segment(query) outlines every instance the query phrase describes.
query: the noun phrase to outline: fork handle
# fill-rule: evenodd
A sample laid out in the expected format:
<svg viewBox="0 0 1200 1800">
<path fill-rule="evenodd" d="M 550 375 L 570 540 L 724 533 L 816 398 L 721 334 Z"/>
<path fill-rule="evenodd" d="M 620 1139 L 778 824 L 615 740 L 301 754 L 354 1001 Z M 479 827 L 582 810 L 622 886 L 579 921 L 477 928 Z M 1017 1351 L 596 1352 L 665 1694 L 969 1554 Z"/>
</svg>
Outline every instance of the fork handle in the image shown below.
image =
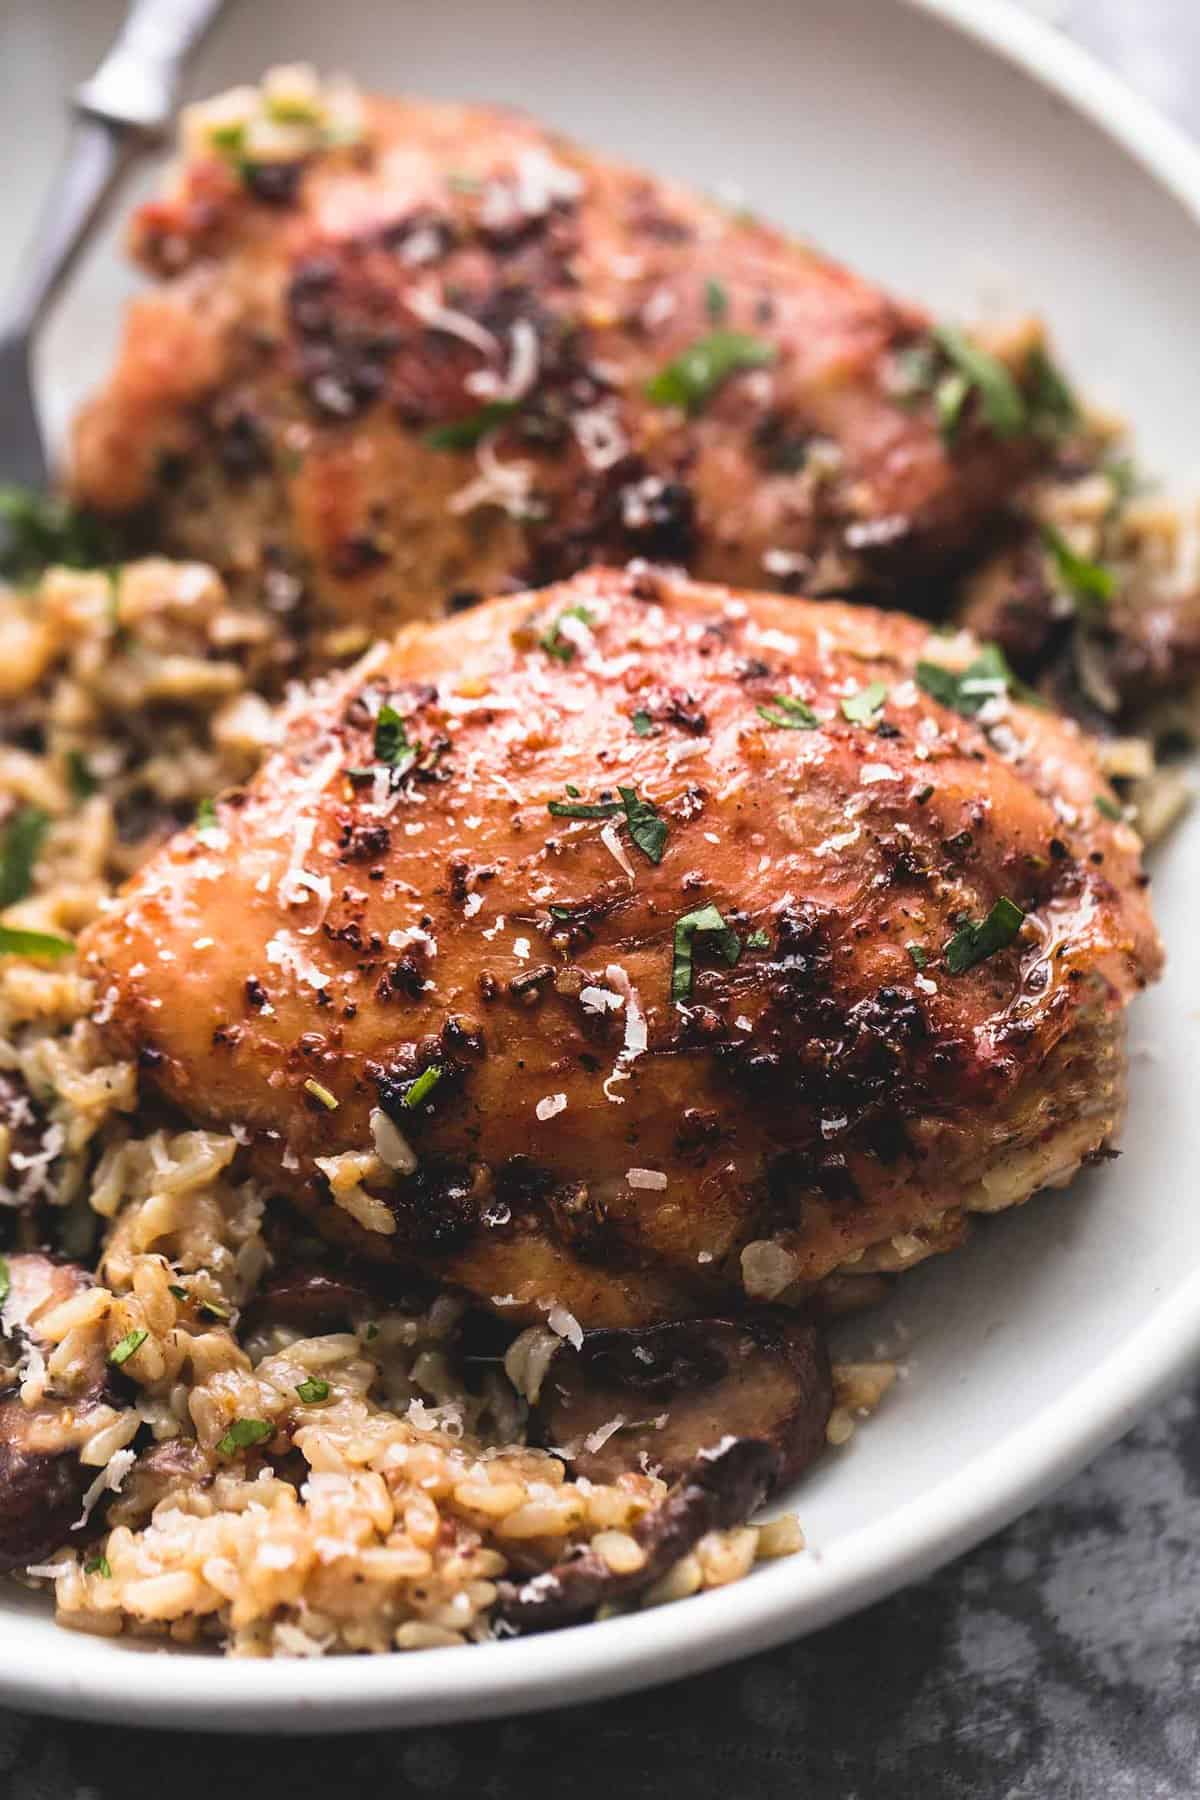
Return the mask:
<svg viewBox="0 0 1200 1800">
<path fill-rule="evenodd" d="M 67 150 L 44 203 L 32 242 L 6 306 L 0 337 L 24 338 L 34 331 L 98 223 L 122 173 L 141 146 L 141 134 L 131 127 L 83 116 L 74 124 Z"/>
<path fill-rule="evenodd" d="M 223 6 L 225 0 L 134 0 L 118 37 L 93 77 L 78 89 L 73 100 L 77 115 L 67 150 L 42 211 L 32 247 L 5 312 L 0 337 L 22 337 L 33 332 L 98 223 L 118 181 L 137 154 L 149 146 L 169 121 L 185 59 Z"/>
</svg>

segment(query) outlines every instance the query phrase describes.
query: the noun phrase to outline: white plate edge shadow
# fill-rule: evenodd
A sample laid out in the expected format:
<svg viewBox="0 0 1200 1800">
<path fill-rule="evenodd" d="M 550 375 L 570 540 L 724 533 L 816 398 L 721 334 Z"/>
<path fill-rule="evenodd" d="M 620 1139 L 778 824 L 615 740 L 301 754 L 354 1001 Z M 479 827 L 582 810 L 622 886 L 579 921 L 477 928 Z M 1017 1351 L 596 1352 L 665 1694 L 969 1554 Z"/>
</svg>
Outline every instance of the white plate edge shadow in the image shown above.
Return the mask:
<svg viewBox="0 0 1200 1800">
<path fill-rule="evenodd" d="M 0 1701 L 79 1718 L 218 1730 L 337 1731 L 472 1719 L 561 1706 L 678 1678 L 820 1628 L 939 1567 L 1009 1521 L 1123 1433 L 1200 1351 L 1200 1273 L 1198 1269 L 1141 1327 L 1037 1416 L 898 1511 L 840 1540 L 819 1558 L 805 1556 L 788 1580 L 761 1576 L 669 1607 L 524 1641 L 404 1656 L 251 1663 L 185 1655 L 131 1655 L 80 1679 L 70 1668 L 73 1635 L 61 1633 L 52 1652 L 0 1670 Z M 1006 0 L 892 0 L 932 17 L 996 55 L 1057 96 L 1124 150 L 1200 223 L 1200 148 L 1061 33 Z"/>
</svg>

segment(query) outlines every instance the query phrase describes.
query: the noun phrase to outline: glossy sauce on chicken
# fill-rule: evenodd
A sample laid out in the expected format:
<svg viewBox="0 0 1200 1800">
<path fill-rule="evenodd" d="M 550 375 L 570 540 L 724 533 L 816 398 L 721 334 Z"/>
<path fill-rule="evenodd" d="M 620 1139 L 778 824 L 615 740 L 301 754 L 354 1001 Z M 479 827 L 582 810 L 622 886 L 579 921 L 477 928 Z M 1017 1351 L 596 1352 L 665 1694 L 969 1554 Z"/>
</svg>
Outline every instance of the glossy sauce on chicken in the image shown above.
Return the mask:
<svg viewBox="0 0 1200 1800">
<path fill-rule="evenodd" d="M 110 1036 L 139 1056 L 148 1081 L 192 1119 L 236 1128 L 249 1160 L 333 1235 L 460 1283 L 515 1322 L 560 1306 L 586 1325 L 621 1325 L 711 1311 L 721 1299 L 796 1300 L 834 1273 L 890 1266 L 879 1246 L 952 1244 L 966 1209 L 993 1209 L 1067 1175 L 1103 1143 L 1121 1111 L 1121 1006 L 1159 967 L 1135 833 L 1097 808 L 1107 792 L 1079 728 L 1013 696 L 993 660 L 902 615 L 754 596 L 637 569 L 591 574 L 401 636 L 290 708 L 283 746 L 248 788 L 221 798 L 211 824 L 175 837 L 84 939 Z"/>
</svg>

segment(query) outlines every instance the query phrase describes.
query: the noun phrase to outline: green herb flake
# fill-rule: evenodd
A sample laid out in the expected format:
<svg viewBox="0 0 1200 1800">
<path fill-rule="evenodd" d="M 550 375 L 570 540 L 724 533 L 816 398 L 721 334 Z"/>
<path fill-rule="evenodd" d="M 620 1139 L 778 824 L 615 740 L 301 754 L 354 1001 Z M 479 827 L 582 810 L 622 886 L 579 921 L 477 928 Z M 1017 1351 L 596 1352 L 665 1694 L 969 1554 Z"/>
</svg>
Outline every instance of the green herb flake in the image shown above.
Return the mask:
<svg viewBox="0 0 1200 1800">
<path fill-rule="evenodd" d="M 7 1259 L 0 1254 L 0 1306 L 2 1306 L 10 1291 L 11 1285 L 11 1275 Z"/>
<path fill-rule="evenodd" d="M 218 1453 L 227 1456 L 234 1455 L 239 1450 L 251 1447 L 267 1440 L 274 1434 L 275 1427 L 272 1423 L 264 1420 L 248 1418 L 236 1418 L 216 1446 Z"/>
<path fill-rule="evenodd" d="M 964 923 L 946 943 L 944 953 L 947 970 L 952 975 L 961 974 L 1012 944 L 1020 932 L 1025 916 L 1021 908 L 1009 898 L 999 898 L 982 921 Z"/>
<path fill-rule="evenodd" d="M 518 403 L 510 400 L 495 400 L 485 404 L 466 416 L 431 428 L 424 435 L 424 443 L 434 450 L 455 451 L 473 449 L 485 437 L 498 428 L 518 410 Z"/>
<path fill-rule="evenodd" d="M 417 758 L 417 747 L 411 744 L 408 738 L 405 720 L 390 702 L 385 701 L 380 707 L 375 723 L 373 742 L 374 755 L 379 762 L 402 773 L 410 768 Z"/>
<path fill-rule="evenodd" d="M 108 1361 L 112 1366 L 119 1367 L 129 1360 L 147 1339 L 148 1333 L 143 1327 L 129 1331 L 109 1352 Z"/>
<path fill-rule="evenodd" d="M 97 1574 L 106 1579 L 111 1579 L 112 1574 L 111 1567 L 106 1557 L 102 1553 L 93 1557 L 83 1564 L 83 1570 L 84 1574 Z"/>
<path fill-rule="evenodd" d="M 0 924 L 0 955 L 16 955 L 33 959 L 41 958 L 57 960 L 72 954 L 76 946 L 71 940 L 47 933 Z"/>
<path fill-rule="evenodd" d="M 957 671 L 935 662 L 921 660 L 915 667 L 916 684 L 934 699 L 965 717 L 975 717 L 988 701 L 1005 694 L 1011 694 L 1033 704 L 1037 699 L 1014 673 L 998 644 L 988 644 L 981 647 L 979 655 L 963 670 Z"/>
<path fill-rule="evenodd" d="M 876 721 L 885 703 L 888 690 L 882 682 L 875 681 L 840 700 L 840 707 L 844 718 L 853 724 L 870 725 Z"/>
<path fill-rule="evenodd" d="M 929 959 L 928 951 L 918 942 L 912 941 L 906 943 L 905 948 L 917 971 L 923 970 L 927 966 Z"/>
<path fill-rule="evenodd" d="M 85 799 L 91 796 L 97 791 L 98 783 L 83 752 L 78 749 L 71 749 L 67 754 L 67 778 L 73 794 L 80 799 Z"/>
<path fill-rule="evenodd" d="M 729 306 L 727 290 L 719 280 L 710 277 L 705 284 L 705 308 L 709 321 L 715 325 L 720 325 L 727 317 Z"/>
<path fill-rule="evenodd" d="M 1104 794 L 1098 794 L 1095 798 L 1095 805 L 1098 812 L 1106 819 L 1113 822 L 1121 822 L 1125 816 L 1120 804 L 1109 796 Z"/>
<path fill-rule="evenodd" d="M 374 1341 L 379 1335 L 379 1328 L 377 1324 L 373 1322 L 368 1322 L 365 1327 L 364 1332 L 365 1341 L 370 1342 Z"/>
<path fill-rule="evenodd" d="M 621 802 L 600 802 L 592 803 L 575 800 L 562 801 L 554 800 L 547 803 L 547 809 L 551 816 L 579 820 L 609 819 L 622 811 Z M 572 792 L 569 786 L 567 791 Z"/>
<path fill-rule="evenodd" d="M 804 701 L 794 696 L 778 693 L 771 704 L 759 704 L 756 709 L 758 716 L 773 728 L 791 730 L 811 730 L 819 727 L 820 721 L 813 709 Z"/>
<path fill-rule="evenodd" d="M 311 1405 L 321 1403 L 328 1399 L 331 1390 L 328 1382 L 322 1378 L 309 1377 L 297 1385 L 295 1391 L 303 1403 Z"/>
<path fill-rule="evenodd" d="M 565 801 L 554 800 L 547 803 L 547 810 L 552 816 L 577 820 L 610 819 L 623 812 L 633 844 L 654 864 L 661 863 L 668 834 L 668 826 L 652 803 L 639 797 L 635 788 L 618 787 L 619 801 L 584 802 L 577 799 Z M 578 794 L 578 789 L 567 783 L 567 794 Z"/>
<path fill-rule="evenodd" d="M 1057 577 L 1062 586 L 1076 602 L 1077 610 L 1084 613 L 1102 611 L 1113 597 L 1117 588 L 1117 577 L 1112 569 L 1101 563 L 1089 560 L 1076 552 L 1065 537 L 1052 525 L 1044 522 L 1040 528 L 1041 538 L 1052 559 Z"/>
<path fill-rule="evenodd" d="M 1107 515 L 1110 520 L 1118 515 L 1130 499 L 1144 491 L 1146 485 L 1132 457 L 1122 455 L 1110 458 L 1104 463 L 1102 471 L 1109 484 L 1112 496 Z"/>
<path fill-rule="evenodd" d="M 312 1077 L 307 1077 L 302 1084 L 305 1091 L 329 1111 L 338 1110 L 339 1102 L 335 1095 L 323 1084 Z"/>
<path fill-rule="evenodd" d="M 30 583 L 51 565 L 89 570 L 115 559 L 116 541 L 110 529 L 90 514 L 60 498 L 10 484 L 0 485 L 0 540 L 5 544 L 0 557 L 0 576 L 17 583 Z"/>
<path fill-rule="evenodd" d="M 1040 345 L 1032 350 L 1027 358 L 1025 374 L 1029 420 L 1035 432 L 1042 436 L 1056 438 L 1065 436 L 1079 424 L 1080 410 L 1073 391 L 1061 372 Z"/>
<path fill-rule="evenodd" d="M 776 346 L 743 333 L 719 329 L 690 346 L 647 382 L 644 393 L 656 405 L 677 407 L 694 414 L 702 408 L 727 378 L 740 370 L 765 366 L 775 361 L 778 353 Z"/>
<path fill-rule="evenodd" d="M 750 950 L 769 949 L 771 945 L 770 935 L 766 930 L 759 928 L 750 933 L 745 940 L 744 948 Z"/>
<path fill-rule="evenodd" d="M 943 324 L 935 327 L 932 335 L 935 343 L 977 396 L 982 417 L 996 435 L 1002 437 L 1017 436 L 1027 425 L 1026 405 L 1020 390 L 1007 367 L 954 326 Z"/>
<path fill-rule="evenodd" d="M 10 819 L 0 835 L 0 911 L 26 897 L 32 891 L 34 868 L 51 819 L 43 810 L 26 806 L 19 809 Z"/>
<path fill-rule="evenodd" d="M 952 447 L 956 439 L 964 408 L 971 392 L 970 382 L 961 371 L 952 371 L 941 379 L 935 387 L 933 396 L 935 417 L 943 444 L 948 448 Z"/>
<path fill-rule="evenodd" d="M 231 1317 L 230 1310 L 222 1305 L 211 1300 L 206 1299 L 199 1302 L 199 1309 L 202 1314 L 218 1322 L 227 1323 Z"/>
<path fill-rule="evenodd" d="M 181 1302 L 186 1303 L 190 1297 L 187 1288 L 179 1284 L 169 1284 L 169 1291 L 175 1298 Z"/>
<path fill-rule="evenodd" d="M 736 932 L 728 926 L 719 910 L 710 903 L 681 917 L 675 924 L 671 984 L 671 998 L 676 1001 L 687 1000 L 692 990 L 694 938 L 698 935 L 711 935 L 718 951 L 730 966 L 736 965 L 741 953 L 741 942 Z"/>
<path fill-rule="evenodd" d="M 594 623 L 594 616 L 586 606 L 579 604 L 566 608 L 538 640 L 539 647 L 555 659 L 565 664 L 573 661 L 577 648 L 570 639 L 562 634 L 560 628 L 564 619 L 574 619 L 589 627 Z"/>
<path fill-rule="evenodd" d="M 641 799 L 634 788 L 619 787 L 618 791 L 624 810 L 630 837 L 634 845 L 656 866 L 662 861 L 668 834 L 668 823 L 661 818 L 651 802 Z"/>
<path fill-rule="evenodd" d="M 432 1092 L 442 1078 L 444 1071 L 439 1064 L 431 1064 L 419 1074 L 405 1093 L 401 1102 L 403 1106 L 410 1109 L 419 1106 Z"/>
<path fill-rule="evenodd" d="M 635 735 L 641 738 L 657 735 L 655 727 L 649 713 L 639 708 L 632 716 L 632 724 Z"/>
<path fill-rule="evenodd" d="M 214 800 L 207 796 L 198 801 L 193 822 L 194 829 L 201 833 L 211 831 L 218 828 L 218 817 Z"/>
<path fill-rule="evenodd" d="M 933 785 L 927 783 L 914 793 L 913 798 L 914 803 L 918 805 L 925 805 L 933 795 L 935 790 Z"/>
</svg>

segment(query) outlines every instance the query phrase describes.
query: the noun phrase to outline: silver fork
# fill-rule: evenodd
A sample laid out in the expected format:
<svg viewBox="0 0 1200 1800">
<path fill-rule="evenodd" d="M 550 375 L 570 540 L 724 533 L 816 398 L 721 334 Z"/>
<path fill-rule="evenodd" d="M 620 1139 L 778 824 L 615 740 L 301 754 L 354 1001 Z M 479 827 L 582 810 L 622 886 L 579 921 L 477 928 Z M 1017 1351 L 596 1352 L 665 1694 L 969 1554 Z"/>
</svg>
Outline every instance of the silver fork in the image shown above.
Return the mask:
<svg viewBox="0 0 1200 1800">
<path fill-rule="evenodd" d="M 0 322 L 0 480 L 40 488 L 49 485 L 50 471 L 39 420 L 31 368 L 31 350 L 36 333 L 62 284 L 132 162 L 156 143 L 170 120 L 185 60 L 220 11 L 225 0 L 133 0 L 118 38 L 96 72 L 72 97 L 76 118 L 68 150 L 46 200 L 35 236 Z"/>
</svg>

